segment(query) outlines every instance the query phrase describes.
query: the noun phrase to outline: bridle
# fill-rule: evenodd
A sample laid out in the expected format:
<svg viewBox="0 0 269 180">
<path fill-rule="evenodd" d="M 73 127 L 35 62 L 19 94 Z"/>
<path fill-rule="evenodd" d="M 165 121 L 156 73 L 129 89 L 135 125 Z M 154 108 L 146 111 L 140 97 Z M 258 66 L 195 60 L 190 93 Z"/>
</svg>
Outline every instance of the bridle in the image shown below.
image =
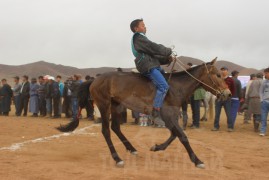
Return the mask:
<svg viewBox="0 0 269 180">
<path fill-rule="evenodd" d="M 183 70 L 184 71 L 191 77 L 200 83 L 212 90 L 216 92 L 216 94 L 224 95 L 223 94 L 223 92 L 219 88 L 217 89 L 209 85 L 193 76 L 192 74 L 188 72 L 184 66 L 185 66 L 183 62 L 178 59 L 177 59 L 176 55 L 177 56 L 176 52 L 174 52 L 172 53 L 173 61 L 174 61 L 171 69 L 171 73 L 168 80 L 169 81 L 172 75 L 173 71 L 173 69 L 176 62 Z M 214 86 L 217 87 L 217 85 L 210 75 L 210 73 L 207 67 L 206 63 L 204 63 L 207 73 L 208 77 L 211 81 Z"/>
</svg>

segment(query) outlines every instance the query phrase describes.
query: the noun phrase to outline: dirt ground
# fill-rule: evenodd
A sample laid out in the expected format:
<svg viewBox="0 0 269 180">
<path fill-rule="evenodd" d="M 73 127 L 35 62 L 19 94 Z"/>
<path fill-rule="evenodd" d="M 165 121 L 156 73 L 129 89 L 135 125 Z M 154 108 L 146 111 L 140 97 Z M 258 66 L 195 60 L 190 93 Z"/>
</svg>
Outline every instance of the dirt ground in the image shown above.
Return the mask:
<svg viewBox="0 0 269 180">
<path fill-rule="evenodd" d="M 62 118 L 57 120 L 45 118 L 19 117 L 14 116 L 12 111 L 10 117 L 0 117 L 0 179 L 30 179 L 34 180 L 67 179 L 153 179 L 198 179 L 202 180 L 215 179 L 269 179 L 269 136 L 259 137 L 257 133 L 253 133 L 253 124 L 243 124 L 243 117 L 238 115 L 235 132 L 230 133 L 226 131 L 226 119 L 223 112 L 221 120 L 221 129 L 218 133 L 210 131 L 213 125 L 213 121 L 201 122 L 201 129 L 188 129 L 185 131 L 189 139 L 191 145 L 197 155 L 206 165 L 206 169 L 197 169 L 190 161 L 186 151 L 177 139 L 169 146 L 167 150 L 160 152 L 153 152 L 149 151 L 150 147 L 155 144 L 164 142 L 169 136 L 168 130 L 162 128 L 142 127 L 132 124 L 133 121 L 129 115 L 128 123 L 122 126 L 122 130 L 127 137 L 138 151 L 139 154 L 135 156 L 126 151 L 124 147 L 114 133 L 112 133 L 112 139 L 120 157 L 124 160 L 125 164 L 124 168 L 117 168 L 110 155 L 108 148 L 100 130 L 101 126 L 85 119 L 81 120 L 79 128 L 73 133 L 59 133 L 54 127 L 68 122 L 68 119 Z"/>
</svg>

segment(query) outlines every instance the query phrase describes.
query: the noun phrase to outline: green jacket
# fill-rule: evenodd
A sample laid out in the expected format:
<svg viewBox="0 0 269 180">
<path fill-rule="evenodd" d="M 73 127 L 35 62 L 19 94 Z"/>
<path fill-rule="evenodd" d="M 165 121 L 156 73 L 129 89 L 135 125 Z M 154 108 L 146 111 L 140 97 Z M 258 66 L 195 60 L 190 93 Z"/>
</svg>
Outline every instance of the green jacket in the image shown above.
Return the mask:
<svg viewBox="0 0 269 180">
<path fill-rule="evenodd" d="M 206 91 L 201 87 L 200 87 L 194 91 L 194 100 L 202 100 L 206 97 L 205 96 Z"/>
</svg>

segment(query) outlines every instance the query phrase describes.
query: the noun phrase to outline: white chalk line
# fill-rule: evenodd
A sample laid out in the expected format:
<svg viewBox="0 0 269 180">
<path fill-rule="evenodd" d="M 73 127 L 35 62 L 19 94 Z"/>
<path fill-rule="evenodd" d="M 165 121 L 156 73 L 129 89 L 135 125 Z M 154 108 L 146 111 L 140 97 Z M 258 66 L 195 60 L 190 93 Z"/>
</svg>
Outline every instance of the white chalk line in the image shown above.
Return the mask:
<svg viewBox="0 0 269 180">
<path fill-rule="evenodd" d="M 96 136 L 97 134 L 98 133 L 93 133 L 86 132 L 86 130 L 93 128 L 91 127 L 100 126 L 100 124 L 92 124 L 92 125 L 81 128 L 72 132 L 57 134 L 45 137 L 38 138 L 30 140 L 22 141 L 24 142 L 15 143 L 10 146 L 2 147 L 1 146 L 0 151 L 7 150 L 12 151 L 16 151 L 20 149 L 24 146 L 28 144 L 34 143 L 45 142 L 60 138 L 61 137 L 65 137 L 73 135 L 87 135 Z"/>
</svg>

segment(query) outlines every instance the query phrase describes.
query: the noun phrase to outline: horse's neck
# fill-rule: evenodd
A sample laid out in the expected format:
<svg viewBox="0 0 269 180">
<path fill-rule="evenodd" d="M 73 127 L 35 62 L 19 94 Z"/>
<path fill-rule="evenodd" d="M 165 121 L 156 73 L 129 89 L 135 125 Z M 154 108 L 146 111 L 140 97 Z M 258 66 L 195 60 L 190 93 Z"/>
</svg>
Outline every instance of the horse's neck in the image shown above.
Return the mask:
<svg viewBox="0 0 269 180">
<path fill-rule="evenodd" d="M 198 70 L 197 72 L 193 72 L 192 75 L 196 78 L 191 77 L 190 75 L 186 73 L 187 74 L 178 75 L 171 79 L 171 84 L 173 84 L 173 88 L 177 89 L 175 90 L 180 90 L 181 94 L 182 92 L 183 97 L 189 97 L 195 90 L 199 85 L 199 83 L 195 78 L 199 79 L 201 75 L 201 72 L 200 74 Z"/>
</svg>

